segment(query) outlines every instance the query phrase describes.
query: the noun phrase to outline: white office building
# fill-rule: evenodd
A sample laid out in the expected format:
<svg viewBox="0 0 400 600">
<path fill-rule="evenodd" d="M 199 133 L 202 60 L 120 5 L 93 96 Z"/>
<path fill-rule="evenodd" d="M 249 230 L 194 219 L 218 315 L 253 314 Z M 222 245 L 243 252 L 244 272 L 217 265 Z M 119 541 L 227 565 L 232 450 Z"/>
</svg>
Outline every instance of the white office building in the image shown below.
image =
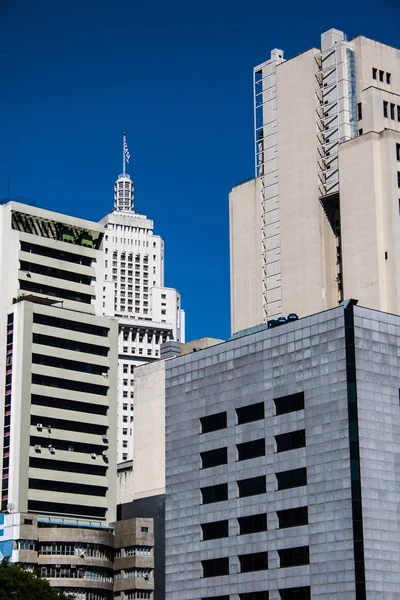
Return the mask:
<svg viewBox="0 0 400 600">
<path fill-rule="evenodd" d="M 116 518 L 116 423 L 118 321 L 96 314 L 96 266 L 102 255 L 103 228 L 100 224 L 9 201 L 0 207 L 0 388 L 4 391 L 0 409 L 1 509 L 0 552 L 18 562 L 41 567 L 42 576 L 49 578 L 52 585 L 70 590 L 81 600 L 110 600 L 113 586 L 111 524 Z"/>
<path fill-rule="evenodd" d="M 345 297 L 355 297 L 365 306 L 393 313 L 400 313 L 400 222 L 399 218 L 400 172 L 400 50 L 362 36 L 349 41 L 341 31 L 332 29 L 322 35 L 320 48 L 313 48 L 286 60 L 283 50 L 272 49 L 271 58 L 254 68 L 255 156 L 255 178 L 233 188 L 230 197 L 231 286 L 232 333 L 294 311 L 303 316 L 334 307 Z"/>
<path fill-rule="evenodd" d="M 104 248 L 104 264 L 98 269 L 103 268 L 103 302 L 102 311 L 105 316 L 118 318 L 119 323 L 118 376 L 118 462 L 132 461 L 133 455 L 133 424 L 134 366 L 160 359 L 160 345 L 169 339 L 184 343 L 184 313 L 181 308 L 180 294 L 177 290 L 164 287 L 164 240 L 154 233 L 153 221 L 134 211 L 134 187 L 130 176 L 124 172 L 117 180 L 114 187 L 114 210 L 100 222 L 105 227 Z"/>
</svg>

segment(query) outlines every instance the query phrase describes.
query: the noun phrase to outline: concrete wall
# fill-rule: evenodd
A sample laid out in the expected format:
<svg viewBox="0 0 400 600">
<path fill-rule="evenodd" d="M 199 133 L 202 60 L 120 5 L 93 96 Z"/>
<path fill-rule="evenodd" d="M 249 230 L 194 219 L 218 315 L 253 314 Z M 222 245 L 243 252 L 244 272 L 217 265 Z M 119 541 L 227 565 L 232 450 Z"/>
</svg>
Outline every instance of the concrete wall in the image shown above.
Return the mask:
<svg viewBox="0 0 400 600">
<path fill-rule="evenodd" d="M 282 314 L 286 315 L 291 312 L 295 312 L 300 316 L 316 313 L 335 305 L 337 301 L 335 275 L 335 247 L 334 236 L 319 199 L 318 188 L 318 157 L 316 139 L 316 112 L 315 95 L 317 83 L 315 79 L 317 50 L 312 49 L 278 66 L 277 71 L 277 93 L 279 100 L 277 105 L 279 164 L 281 262 L 282 280 Z"/>
<path fill-rule="evenodd" d="M 229 198 L 230 245 L 231 293 L 231 327 L 232 333 L 263 322 L 262 262 L 261 249 L 261 210 L 260 181 L 255 179 L 235 187 L 231 192 Z"/>
<path fill-rule="evenodd" d="M 161 494 L 165 492 L 165 361 L 159 361 L 152 364 L 145 365 L 135 370 L 135 399 L 134 403 L 135 423 L 134 458 L 132 492 L 131 499 Z"/>
<path fill-rule="evenodd" d="M 341 176 L 341 224 L 344 292 L 345 297 L 356 297 L 362 305 L 385 311 L 398 313 L 400 306 L 400 253 L 399 192 L 397 179 L 398 163 L 396 159 L 396 143 L 400 143 L 400 134 L 393 131 L 386 131 L 380 134 L 372 132 L 340 145 L 339 160 Z"/>
</svg>

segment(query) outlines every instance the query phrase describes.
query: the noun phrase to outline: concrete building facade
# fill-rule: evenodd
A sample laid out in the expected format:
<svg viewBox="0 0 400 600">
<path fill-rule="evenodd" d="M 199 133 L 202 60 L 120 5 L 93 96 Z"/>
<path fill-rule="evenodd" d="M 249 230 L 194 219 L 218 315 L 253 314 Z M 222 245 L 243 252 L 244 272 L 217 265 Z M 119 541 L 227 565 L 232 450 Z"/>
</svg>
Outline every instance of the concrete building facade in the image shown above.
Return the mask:
<svg viewBox="0 0 400 600">
<path fill-rule="evenodd" d="M 165 361 L 166 397 L 166 600 L 308 600 L 333 599 L 360 600 L 397 599 L 400 587 L 399 546 L 400 517 L 397 494 L 400 472 L 397 458 L 399 451 L 399 361 L 400 317 L 356 306 L 350 300 L 342 306 L 272 329 L 265 329 L 198 352 Z"/>
<path fill-rule="evenodd" d="M 42 566 L 42 572 L 54 586 L 71 589 L 78 600 L 107 600 L 112 597 L 113 578 L 112 563 L 112 531 L 110 525 L 116 518 L 117 353 L 118 322 L 101 316 L 96 293 L 96 269 L 101 257 L 103 227 L 96 223 L 9 201 L 0 207 L 0 275 L 2 283 L 0 301 L 0 386 L 5 391 L 0 407 L 2 433 L 0 437 L 1 477 L 1 504 L 0 553 L 25 564 Z M 86 569 L 81 569 L 71 556 L 86 543 Z M 43 543 L 52 545 L 49 552 L 43 550 Z"/>
<path fill-rule="evenodd" d="M 119 323 L 118 358 L 118 445 L 117 454 L 119 463 L 133 460 L 133 427 L 134 371 L 136 366 L 159 359 L 161 344 L 171 339 L 184 343 L 184 313 L 181 307 L 181 299 L 178 290 L 164 287 L 164 240 L 159 236 L 154 234 L 154 223 L 145 216 L 134 211 L 134 187 L 129 175 L 123 174 L 116 180 L 114 190 L 114 211 L 106 216 L 101 222 L 105 230 L 103 260 L 99 266 L 99 280 L 103 282 L 102 299 L 102 312 L 105 316 L 117 318 Z"/>
<path fill-rule="evenodd" d="M 313 48 L 286 61 L 282 50 L 272 50 L 270 60 L 254 68 L 254 92 L 256 179 L 234 187 L 230 195 L 231 295 L 232 317 L 232 333 L 291 312 L 304 316 L 336 306 L 345 297 L 357 297 L 363 305 L 389 312 L 399 313 L 399 260 L 398 239 L 400 148 L 400 50 L 361 36 L 348 42 L 342 32 L 333 29 L 321 35 L 321 48 Z"/>
</svg>

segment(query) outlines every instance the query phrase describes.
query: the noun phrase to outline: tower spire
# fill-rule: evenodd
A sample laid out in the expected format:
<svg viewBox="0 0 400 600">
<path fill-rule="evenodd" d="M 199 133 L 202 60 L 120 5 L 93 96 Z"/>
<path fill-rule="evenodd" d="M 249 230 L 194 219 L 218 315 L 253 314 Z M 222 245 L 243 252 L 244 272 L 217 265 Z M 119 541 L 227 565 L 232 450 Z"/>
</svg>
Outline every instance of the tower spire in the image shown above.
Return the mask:
<svg viewBox="0 0 400 600">
<path fill-rule="evenodd" d="M 126 139 L 126 132 L 123 132 L 122 163 L 122 173 L 118 178 L 114 185 L 114 211 L 133 211 L 134 190 L 134 186 L 129 174 L 126 173 L 126 163 L 130 163 L 130 155 Z"/>
</svg>

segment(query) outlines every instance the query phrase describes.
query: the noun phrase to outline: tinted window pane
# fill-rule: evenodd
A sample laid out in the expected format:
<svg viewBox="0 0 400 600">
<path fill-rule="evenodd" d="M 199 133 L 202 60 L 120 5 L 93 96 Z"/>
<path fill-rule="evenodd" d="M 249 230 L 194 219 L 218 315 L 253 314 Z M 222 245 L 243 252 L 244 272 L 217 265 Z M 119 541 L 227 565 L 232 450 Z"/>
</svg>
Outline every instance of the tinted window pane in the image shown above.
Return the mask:
<svg viewBox="0 0 400 600">
<path fill-rule="evenodd" d="M 236 409 L 237 417 L 237 421 L 239 425 L 242 424 L 252 422 L 258 420 L 264 419 L 264 402 L 260 402 L 258 403 Z"/>
<path fill-rule="evenodd" d="M 221 448 L 200 453 L 201 459 L 202 465 L 201 465 L 203 469 L 214 467 L 220 465 L 227 464 L 227 447 Z"/>
<path fill-rule="evenodd" d="M 277 511 L 279 522 L 279 528 L 287 528 L 305 525 L 308 524 L 308 510 L 307 506 L 297 508 Z"/>
<path fill-rule="evenodd" d="M 257 553 L 242 555 L 239 556 L 240 568 L 240 572 L 250 572 L 264 570 L 268 569 L 268 552 L 261 552 Z"/>
<path fill-rule="evenodd" d="M 288 588 L 289 589 L 279 590 L 281 600 L 311 600 L 311 588 L 307 586 L 306 587 Z"/>
<path fill-rule="evenodd" d="M 298 547 L 286 549 L 278 550 L 279 557 L 280 561 L 280 568 L 285 568 L 304 565 L 309 565 L 309 549 L 308 545 L 303 547 Z"/>
<path fill-rule="evenodd" d="M 229 575 L 229 559 L 228 557 L 222 558 L 206 560 L 202 561 L 203 573 L 203 577 L 207 578 L 208 577 L 213 577 L 225 575 Z"/>
<path fill-rule="evenodd" d="M 203 541 L 211 540 L 216 539 L 228 537 L 229 533 L 228 532 L 228 520 L 213 522 L 201 525 L 203 537 L 202 536 Z"/>
<path fill-rule="evenodd" d="M 205 487 L 201 489 L 202 496 L 202 500 L 203 504 L 205 504 L 224 501 L 228 499 L 228 485 L 225 483 L 216 485 Z"/>
<path fill-rule="evenodd" d="M 275 436 L 275 439 L 277 448 L 277 452 L 282 452 L 307 446 L 306 445 L 306 439 L 305 430 L 304 429 Z"/>
<path fill-rule="evenodd" d="M 303 486 L 307 484 L 307 475 L 306 468 L 301 468 L 282 472 L 276 474 L 278 485 L 278 490 L 293 488 Z"/>
<path fill-rule="evenodd" d="M 249 534 L 263 531 L 267 531 L 267 515 L 264 513 L 260 514 L 238 518 L 239 528 L 239 535 Z"/>
<path fill-rule="evenodd" d="M 261 494 L 266 492 L 266 477 L 264 476 L 257 477 L 241 480 L 237 482 L 238 486 L 239 497 L 244 497 Z"/>
<path fill-rule="evenodd" d="M 265 439 L 263 438 L 257 440 L 240 444 L 237 445 L 238 457 L 238 461 L 259 457 L 265 455 Z"/>
<path fill-rule="evenodd" d="M 293 394 L 274 399 L 276 410 L 276 415 L 280 415 L 304 409 L 304 392 L 301 392 Z"/>
<path fill-rule="evenodd" d="M 200 419 L 201 427 L 201 432 L 202 434 L 218 430 L 223 429 L 227 427 L 227 412 L 222 412 L 209 416 L 203 417 Z"/>
</svg>

